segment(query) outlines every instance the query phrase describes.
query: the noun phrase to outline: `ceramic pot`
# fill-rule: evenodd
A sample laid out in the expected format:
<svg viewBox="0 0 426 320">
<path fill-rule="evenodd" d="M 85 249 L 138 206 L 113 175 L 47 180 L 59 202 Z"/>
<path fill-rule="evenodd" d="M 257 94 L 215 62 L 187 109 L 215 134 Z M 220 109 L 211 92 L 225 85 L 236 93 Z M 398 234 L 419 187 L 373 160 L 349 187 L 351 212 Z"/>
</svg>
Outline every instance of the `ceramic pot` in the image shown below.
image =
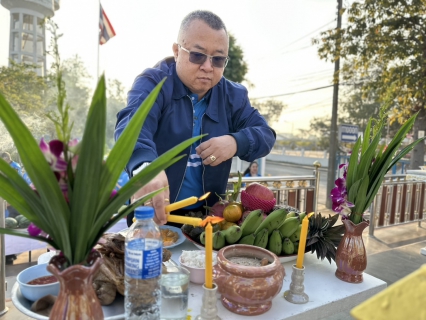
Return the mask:
<svg viewBox="0 0 426 320">
<path fill-rule="evenodd" d="M 285 271 L 277 256 L 268 250 L 258 247 L 247 245 L 238 244 L 236 245 L 226 246 L 219 251 L 217 257 L 217 263 L 214 267 L 213 276 L 219 292 L 221 295 L 221 301 L 224 306 L 232 312 L 243 315 L 258 315 L 266 312 L 272 307 L 272 300 L 280 291 L 283 285 L 283 280 Z M 258 267 L 238 265 L 227 260 L 232 257 L 249 257 L 256 258 L 260 260 L 264 258 L 268 259 L 269 265 Z"/>
<path fill-rule="evenodd" d="M 345 226 L 345 233 L 337 249 L 335 261 L 336 263 L 337 269 L 335 273 L 336 277 L 344 281 L 351 283 L 359 283 L 363 282 L 363 273 L 367 265 L 367 257 L 363 240 L 362 235 L 363 230 L 369 225 L 369 221 L 363 221 L 360 223 L 355 225 L 350 219 L 341 220 Z"/>
<path fill-rule="evenodd" d="M 51 259 L 47 269 L 58 278 L 60 285 L 60 289 L 58 297 L 51 311 L 49 319 L 54 320 L 77 319 L 81 320 L 104 319 L 102 308 L 93 287 L 92 283 L 93 277 L 98 270 L 102 262 L 102 258 L 98 252 L 92 252 L 91 257 L 88 262 L 89 266 L 77 265 L 73 265 L 61 271 L 61 257 L 56 256 Z"/>
</svg>

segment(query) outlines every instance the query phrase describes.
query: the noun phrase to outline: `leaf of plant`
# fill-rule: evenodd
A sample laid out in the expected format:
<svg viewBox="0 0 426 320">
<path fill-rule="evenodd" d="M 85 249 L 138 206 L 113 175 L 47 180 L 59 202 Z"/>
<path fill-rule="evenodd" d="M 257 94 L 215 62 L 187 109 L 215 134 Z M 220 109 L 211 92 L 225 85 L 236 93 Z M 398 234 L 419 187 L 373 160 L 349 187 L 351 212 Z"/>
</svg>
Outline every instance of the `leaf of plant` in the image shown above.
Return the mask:
<svg viewBox="0 0 426 320">
<path fill-rule="evenodd" d="M 57 180 L 33 136 L 14 110 L 0 93 L 0 117 L 13 140 L 18 151 L 22 162 L 28 174 L 40 197 L 43 209 L 44 218 L 49 221 L 50 230 L 46 230 L 62 249 L 65 255 L 71 254 L 71 247 L 69 241 L 68 223 L 70 214 L 69 209 L 58 184 Z M 26 194 L 22 194 L 25 200 L 32 201 Z"/>
<path fill-rule="evenodd" d="M 370 118 L 367 125 L 365 130 L 363 136 L 364 137 L 362 145 L 361 154 L 364 154 L 368 148 L 369 146 L 370 139 L 370 135 L 371 129 L 372 119 Z"/>
<path fill-rule="evenodd" d="M 110 152 L 105 164 L 101 179 L 101 193 L 102 197 L 99 203 L 98 211 L 103 207 L 110 197 L 111 190 L 113 190 L 117 182 L 122 171 L 125 167 L 133 152 L 138 137 L 146 118 L 155 102 L 160 91 L 166 79 L 165 77 L 151 92 L 135 113 L 122 133 Z"/>
<path fill-rule="evenodd" d="M 357 174 L 357 179 L 360 179 L 364 177 L 369 174 L 369 170 L 372 164 L 374 157 L 376 153 L 377 147 L 379 143 L 381 135 L 378 133 L 373 139 L 370 144 L 367 145 L 365 152 L 361 155 L 358 167 Z M 378 132 L 381 132 L 382 128 L 380 128 Z M 368 140 L 367 138 L 363 141 Z"/>
<path fill-rule="evenodd" d="M 95 230 L 103 226 L 120 207 L 138 190 L 156 176 L 160 172 L 182 158 L 182 156 L 176 156 L 181 152 L 205 135 L 191 138 L 179 144 L 163 154 L 126 183 L 118 192 L 114 198 L 105 206 L 99 214 L 94 226 Z"/>
<path fill-rule="evenodd" d="M 81 143 L 81 152 L 78 159 L 78 163 L 75 172 L 72 198 L 70 198 L 72 219 L 70 221 L 70 240 L 74 250 L 74 256 L 69 257 L 71 264 L 79 263 L 85 260 L 87 255 L 86 248 L 96 216 L 96 209 L 100 200 L 101 180 L 101 175 L 103 163 L 103 155 L 105 143 L 106 115 L 106 110 L 105 77 L 101 76 L 94 94 L 92 100 L 89 110 L 83 136 Z M 87 177 L 90 177 L 90 184 L 87 183 Z"/>
<path fill-rule="evenodd" d="M 349 190 L 348 191 L 347 200 L 355 204 L 357 198 L 358 192 L 359 187 L 361 183 L 361 179 L 353 183 Z"/>
<path fill-rule="evenodd" d="M 352 150 L 352 153 L 350 157 L 349 162 L 346 179 L 346 183 L 348 190 L 356 180 L 357 167 L 358 163 L 358 154 L 361 143 L 361 137 L 359 137 Z"/>
<path fill-rule="evenodd" d="M 43 237 L 35 237 L 28 234 L 27 232 L 10 229 L 4 228 L 0 228 L 0 234 L 9 234 L 9 235 L 22 237 L 44 242 L 47 243 L 56 249 L 58 249 L 58 247 L 54 241 L 50 239 Z"/>
<path fill-rule="evenodd" d="M 369 178 L 367 174 L 361 181 L 359 187 L 356 201 L 355 206 L 352 210 L 355 214 L 351 214 L 351 220 L 356 224 L 362 222 L 362 215 L 364 212 L 365 201 L 366 201 L 369 183 Z M 361 216 L 360 216 L 356 214 L 361 214 Z"/>
</svg>

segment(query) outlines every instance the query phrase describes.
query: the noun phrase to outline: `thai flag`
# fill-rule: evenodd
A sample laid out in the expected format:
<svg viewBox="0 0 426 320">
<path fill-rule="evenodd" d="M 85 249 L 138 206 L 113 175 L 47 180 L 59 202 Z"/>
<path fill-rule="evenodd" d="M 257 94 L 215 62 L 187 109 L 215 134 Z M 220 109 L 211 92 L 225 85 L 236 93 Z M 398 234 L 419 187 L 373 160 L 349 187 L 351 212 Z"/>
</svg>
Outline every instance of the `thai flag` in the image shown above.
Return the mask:
<svg viewBox="0 0 426 320">
<path fill-rule="evenodd" d="M 99 37 L 99 41 L 100 45 L 104 44 L 110 39 L 116 35 L 116 34 L 110 22 L 103 9 L 101 5 L 100 6 L 100 15 L 99 26 L 100 30 Z"/>
</svg>

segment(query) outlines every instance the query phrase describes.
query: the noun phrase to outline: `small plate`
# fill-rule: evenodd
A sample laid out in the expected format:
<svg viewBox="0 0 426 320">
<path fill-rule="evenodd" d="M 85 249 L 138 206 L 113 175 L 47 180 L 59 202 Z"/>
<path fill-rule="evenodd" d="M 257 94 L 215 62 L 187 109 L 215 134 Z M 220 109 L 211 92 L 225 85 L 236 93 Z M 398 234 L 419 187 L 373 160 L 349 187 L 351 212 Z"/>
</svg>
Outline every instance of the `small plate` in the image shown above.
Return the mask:
<svg viewBox="0 0 426 320">
<path fill-rule="evenodd" d="M 293 255 L 278 256 L 278 260 L 279 259 L 281 263 L 283 263 L 296 260 L 297 258 L 297 254 L 291 254 Z M 191 242 L 198 248 L 201 250 L 205 250 L 204 246 L 190 238 L 189 236 L 184 233 L 183 232 L 184 237 L 185 237 Z M 219 250 L 213 250 L 213 252 L 217 252 Z M 308 250 L 307 252 L 309 252 Z"/>
<path fill-rule="evenodd" d="M 175 227 L 171 226 L 164 225 L 159 227 L 161 229 L 168 229 L 174 232 L 178 233 L 178 240 L 174 243 L 168 246 L 164 246 L 162 247 L 167 249 L 175 247 L 181 244 L 185 241 L 185 237 L 183 233 L 180 228 Z M 129 228 L 125 228 L 127 229 L 120 230 L 118 233 L 126 237 Z"/>
</svg>

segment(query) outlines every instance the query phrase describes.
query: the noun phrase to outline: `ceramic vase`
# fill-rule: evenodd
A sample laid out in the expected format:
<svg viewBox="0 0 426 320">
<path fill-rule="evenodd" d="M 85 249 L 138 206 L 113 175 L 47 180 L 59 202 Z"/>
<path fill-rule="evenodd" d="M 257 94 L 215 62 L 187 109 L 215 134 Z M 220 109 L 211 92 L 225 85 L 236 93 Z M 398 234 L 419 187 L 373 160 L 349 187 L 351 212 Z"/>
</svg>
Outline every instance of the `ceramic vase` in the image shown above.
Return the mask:
<svg viewBox="0 0 426 320">
<path fill-rule="evenodd" d="M 92 281 L 102 262 L 102 259 L 99 253 L 96 252 L 91 254 L 91 258 L 88 262 L 88 266 L 78 265 L 73 265 L 61 271 L 61 262 L 57 261 L 62 257 L 53 257 L 49 263 L 47 269 L 58 278 L 60 285 L 60 290 L 56 301 L 51 311 L 49 319 L 54 320 L 79 319 L 80 320 L 104 319 L 102 307 L 93 288 Z"/>
<path fill-rule="evenodd" d="M 266 312 L 271 308 L 273 299 L 280 291 L 283 285 L 283 279 L 285 275 L 285 271 L 277 256 L 273 253 L 265 249 L 249 245 L 237 244 L 224 247 L 219 250 L 217 257 L 217 263 L 213 268 L 213 277 L 218 287 L 218 291 L 221 295 L 221 301 L 223 306 L 232 312 L 237 314 L 249 316 L 259 315 Z M 227 259 L 233 257 L 244 257 L 255 258 L 259 260 L 266 258 L 269 263 L 264 266 L 243 266 L 234 263 Z"/>
<path fill-rule="evenodd" d="M 341 220 L 345 226 L 345 233 L 337 249 L 335 262 L 336 262 L 337 269 L 335 273 L 336 277 L 344 281 L 351 283 L 361 283 L 363 280 L 363 273 L 367 265 L 367 257 L 362 236 L 363 230 L 369 225 L 369 221 L 363 221 L 359 224 L 355 224 L 349 219 Z"/>
</svg>

